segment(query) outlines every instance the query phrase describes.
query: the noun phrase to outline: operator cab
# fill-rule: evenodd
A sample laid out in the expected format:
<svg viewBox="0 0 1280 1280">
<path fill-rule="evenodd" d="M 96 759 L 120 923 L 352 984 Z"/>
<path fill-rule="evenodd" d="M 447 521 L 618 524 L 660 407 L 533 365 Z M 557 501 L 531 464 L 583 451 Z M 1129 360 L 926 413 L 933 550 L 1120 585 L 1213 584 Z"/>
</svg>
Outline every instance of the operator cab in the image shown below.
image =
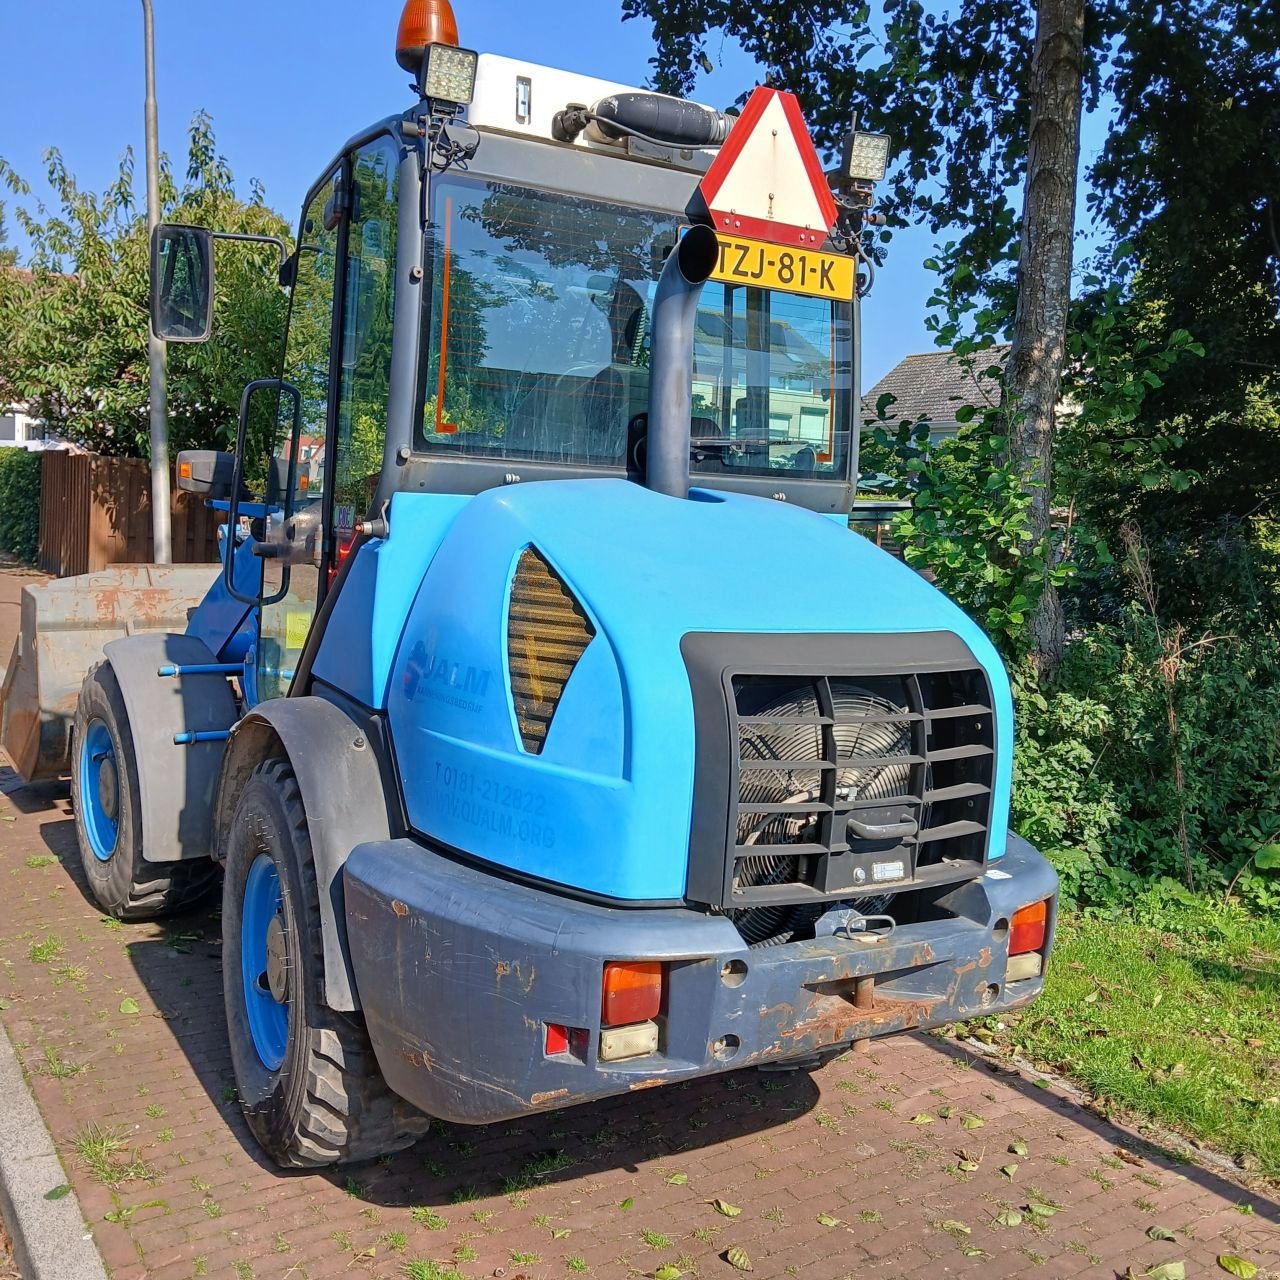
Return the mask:
<svg viewBox="0 0 1280 1280">
<path fill-rule="evenodd" d="M 420 349 L 420 401 L 407 471 L 414 487 L 470 492 L 515 480 L 611 474 L 643 479 L 653 293 L 664 262 L 688 222 L 685 209 L 715 152 L 591 134 L 556 141 L 564 103 L 620 98 L 618 86 L 482 54 L 468 119 L 476 150 L 465 166 L 441 166 L 428 177 L 427 280 Z M 745 490 L 830 511 L 848 510 L 855 438 L 853 303 L 828 275 L 807 294 L 759 287 L 770 266 L 757 255 L 722 250 L 721 267 L 703 289 L 695 323 L 690 465 L 694 485 Z"/>
</svg>

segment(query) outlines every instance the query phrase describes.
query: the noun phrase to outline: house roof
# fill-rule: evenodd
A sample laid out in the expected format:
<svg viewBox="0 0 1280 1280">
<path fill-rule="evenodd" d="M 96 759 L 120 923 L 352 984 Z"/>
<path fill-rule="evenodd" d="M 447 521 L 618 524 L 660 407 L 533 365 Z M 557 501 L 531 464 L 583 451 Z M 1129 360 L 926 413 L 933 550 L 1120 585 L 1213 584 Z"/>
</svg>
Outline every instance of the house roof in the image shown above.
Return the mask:
<svg viewBox="0 0 1280 1280">
<path fill-rule="evenodd" d="M 950 349 L 909 355 L 876 383 L 863 397 L 864 411 L 874 418 L 878 399 L 887 392 L 897 397 L 887 412 L 892 419 L 927 417 L 934 422 L 954 421 L 957 409 L 963 405 L 971 405 L 980 409 L 999 401 L 1000 388 L 993 379 L 980 375 L 994 364 L 1004 365 L 1010 347 L 1003 343 L 978 354 L 972 368 L 967 367 Z"/>
</svg>

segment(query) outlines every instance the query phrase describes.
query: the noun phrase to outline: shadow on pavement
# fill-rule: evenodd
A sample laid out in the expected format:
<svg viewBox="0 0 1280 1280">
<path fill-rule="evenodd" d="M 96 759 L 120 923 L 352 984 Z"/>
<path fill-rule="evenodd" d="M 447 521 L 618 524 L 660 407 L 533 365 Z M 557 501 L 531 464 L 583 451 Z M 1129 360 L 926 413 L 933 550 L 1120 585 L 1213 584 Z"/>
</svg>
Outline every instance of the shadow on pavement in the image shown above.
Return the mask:
<svg viewBox="0 0 1280 1280">
<path fill-rule="evenodd" d="M 363 1165 L 308 1171 L 381 1206 L 449 1204 L 618 1169 L 634 1170 L 636 1166 L 778 1127 L 815 1107 L 820 1093 L 806 1070 L 770 1074 L 751 1070 L 646 1091 L 642 1099 L 630 1095 L 491 1126 L 473 1127 L 434 1123 L 430 1134 L 411 1149 Z M 221 928 L 216 896 L 201 911 L 141 925 L 129 925 L 128 958 L 200 1087 L 247 1155 L 262 1169 L 281 1173 L 263 1154 L 249 1131 L 236 1097 L 223 1008 Z M 98 911 L 81 866 L 73 818 L 57 816 L 68 812 L 65 786 L 26 788 L 8 795 L 26 814 L 45 814 L 39 833 L 93 911 Z"/>
<path fill-rule="evenodd" d="M 70 789 L 68 781 L 52 781 L 24 785 L 21 778 L 10 765 L 0 760 L 0 794 L 20 812 L 29 815 L 48 812 L 60 808 L 69 813 Z"/>
<path fill-rule="evenodd" d="M 1127 1132 L 1079 1103 L 1041 1086 L 1001 1060 L 989 1057 L 956 1043 L 925 1034 L 918 1038 L 949 1061 L 966 1061 L 974 1068 L 997 1076 L 1004 1086 L 1044 1107 L 1046 1131 L 1052 1134 L 1055 1119 L 1085 1130 L 1103 1139 L 1115 1149 L 1165 1172 L 1181 1175 L 1199 1187 L 1231 1203 L 1250 1205 L 1253 1214 L 1264 1221 L 1280 1225 L 1280 1202 L 1244 1188 L 1238 1183 L 1203 1166 L 1189 1162 L 1184 1154 L 1155 1140 L 1142 1138 Z"/>
</svg>

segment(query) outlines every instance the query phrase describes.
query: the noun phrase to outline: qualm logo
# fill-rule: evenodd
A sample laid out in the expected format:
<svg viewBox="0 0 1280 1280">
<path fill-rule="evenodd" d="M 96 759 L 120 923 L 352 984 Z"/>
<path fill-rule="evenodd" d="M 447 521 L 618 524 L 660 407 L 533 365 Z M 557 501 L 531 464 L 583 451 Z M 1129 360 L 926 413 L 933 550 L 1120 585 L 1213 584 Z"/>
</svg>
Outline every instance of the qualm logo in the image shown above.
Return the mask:
<svg viewBox="0 0 1280 1280">
<path fill-rule="evenodd" d="M 405 695 L 411 701 L 421 697 L 442 701 L 466 710 L 479 710 L 487 696 L 492 672 L 488 670 L 458 661 L 446 655 L 429 652 L 423 641 L 418 641 L 411 649 L 404 678 Z"/>
</svg>

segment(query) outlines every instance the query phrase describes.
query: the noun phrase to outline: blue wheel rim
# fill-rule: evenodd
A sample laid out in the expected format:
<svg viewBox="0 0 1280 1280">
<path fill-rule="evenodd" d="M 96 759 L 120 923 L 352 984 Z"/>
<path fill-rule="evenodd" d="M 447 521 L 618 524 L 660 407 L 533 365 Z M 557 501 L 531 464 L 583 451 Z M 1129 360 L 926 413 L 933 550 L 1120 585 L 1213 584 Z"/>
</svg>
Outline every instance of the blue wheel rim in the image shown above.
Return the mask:
<svg viewBox="0 0 1280 1280">
<path fill-rule="evenodd" d="M 268 955 L 268 931 L 273 921 L 282 911 L 282 898 L 279 874 L 270 856 L 260 853 L 250 868 L 245 887 L 241 925 L 241 966 L 244 997 L 248 1022 L 255 1049 L 261 1062 L 270 1071 L 278 1071 L 284 1060 L 288 1041 L 289 999 L 277 1000 L 267 985 Z"/>
<path fill-rule="evenodd" d="M 113 741 L 105 721 L 95 718 L 88 724 L 80 744 L 79 761 L 80 820 L 90 847 L 96 859 L 103 862 L 109 861 L 115 851 L 118 837 L 120 793 L 118 765 Z M 104 767 L 115 770 L 115 797 L 104 796 L 102 786 Z"/>
</svg>

